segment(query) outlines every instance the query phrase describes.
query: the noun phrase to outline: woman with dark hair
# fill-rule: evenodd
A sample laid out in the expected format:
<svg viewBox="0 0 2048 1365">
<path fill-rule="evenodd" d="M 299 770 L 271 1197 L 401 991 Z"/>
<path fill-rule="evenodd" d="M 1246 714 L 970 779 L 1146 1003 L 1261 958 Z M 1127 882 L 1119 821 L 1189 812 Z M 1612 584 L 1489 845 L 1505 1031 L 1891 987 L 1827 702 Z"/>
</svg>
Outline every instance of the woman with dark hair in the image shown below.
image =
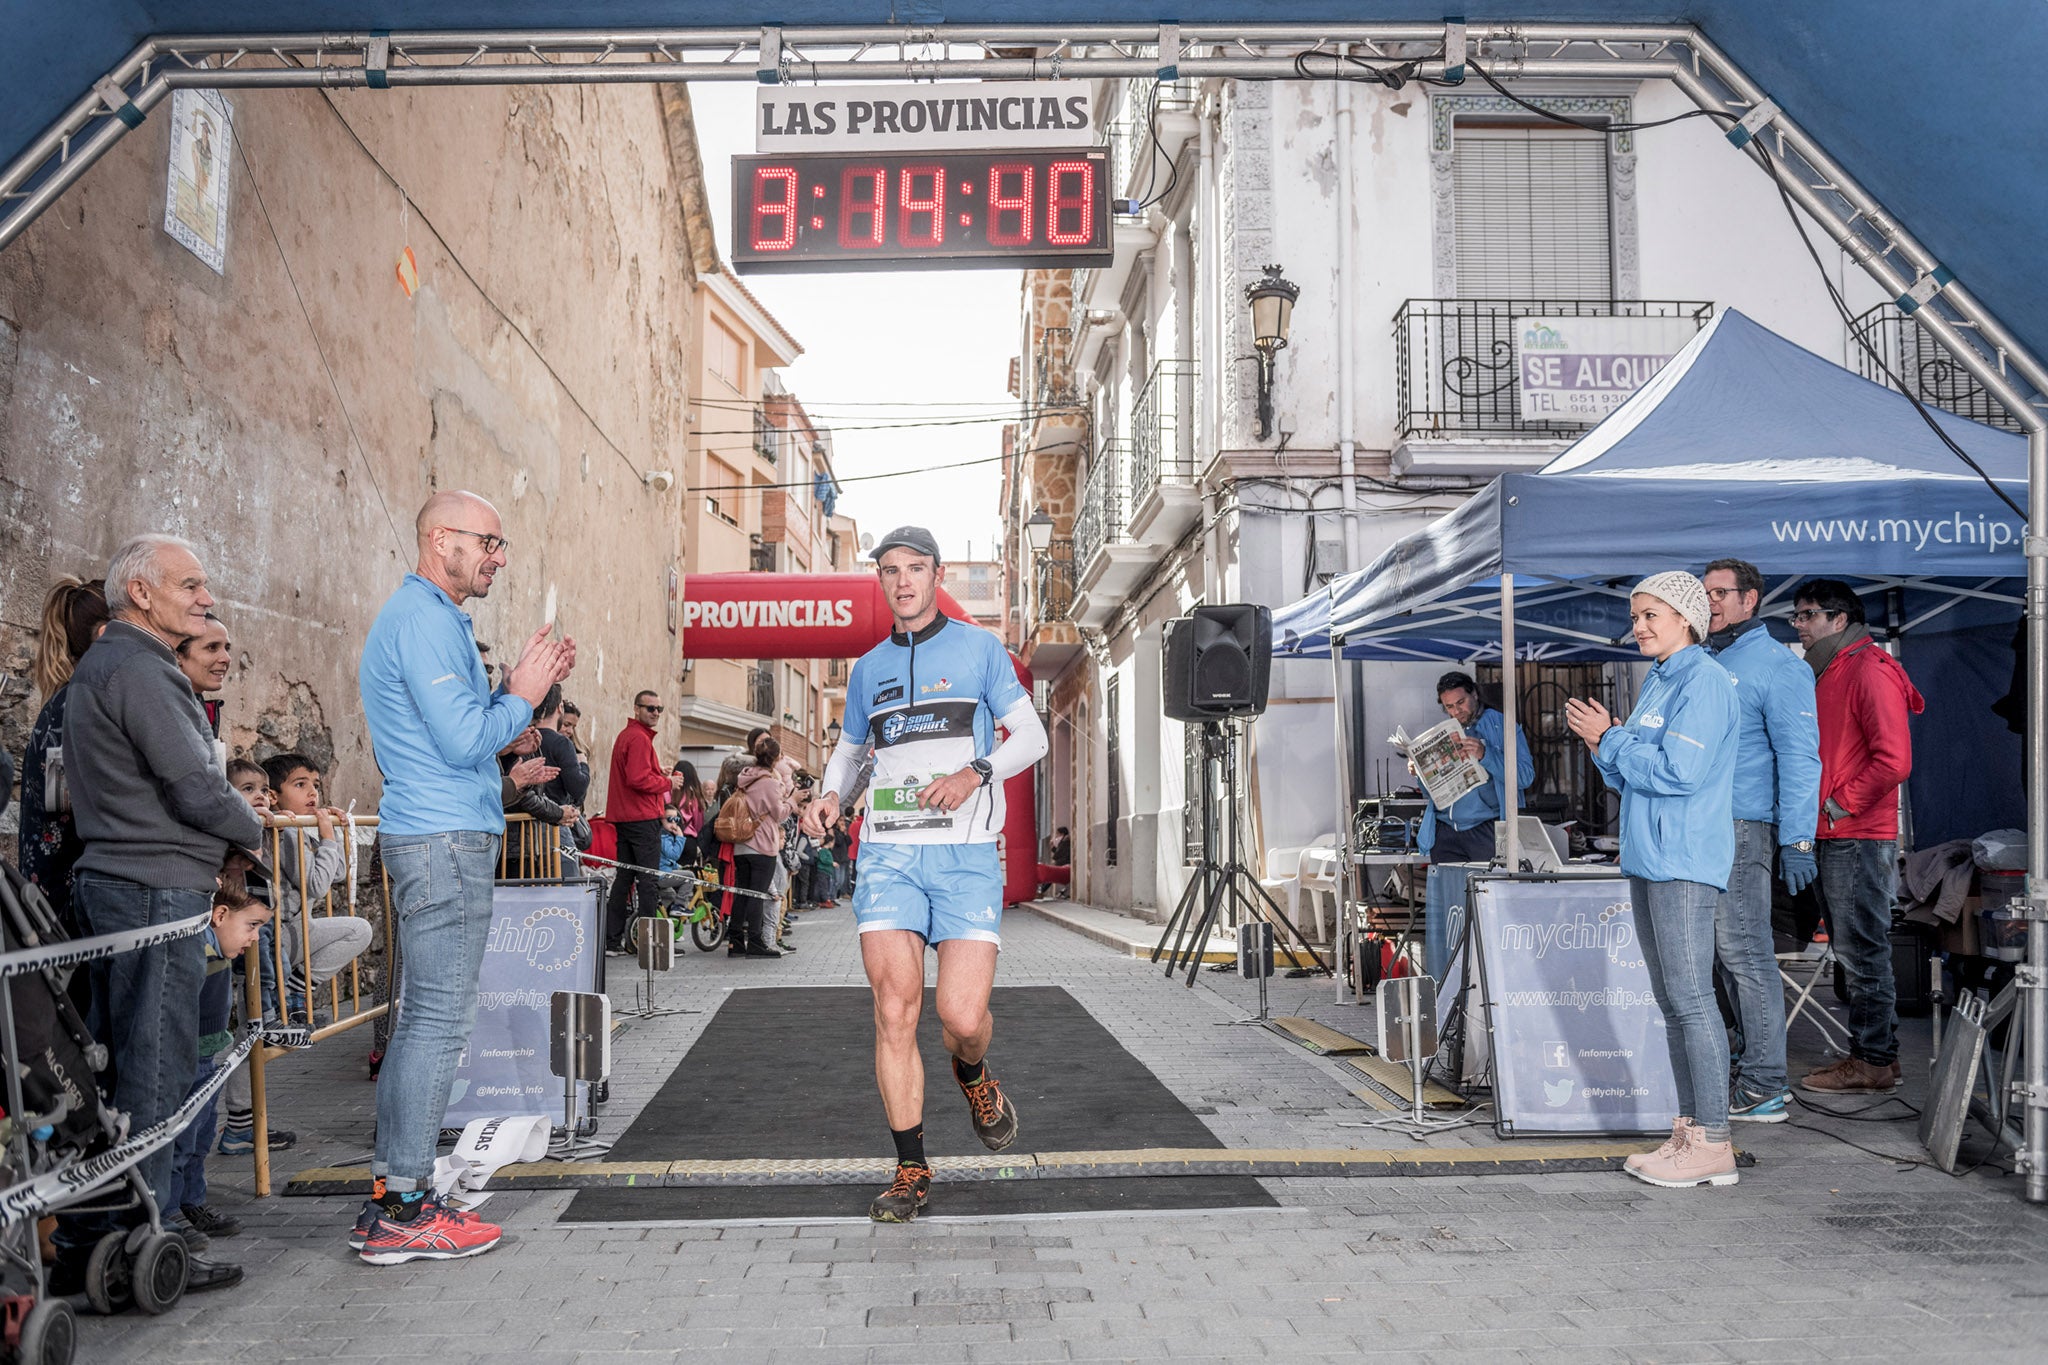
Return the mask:
<svg viewBox="0 0 2048 1365">
<path fill-rule="evenodd" d="M 78 661 L 97 638 L 110 616 L 102 584 L 65 576 L 59 579 L 47 596 L 30 676 L 45 702 L 28 736 L 21 773 L 21 801 L 17 866 L 26 878 L 40 887 L 68 934 L 81 932 L 71 912 L 71 872 L 84 849 L 75 829 L 60 761 L 53 761 L 61 751 L 67 688 Z"/>
<path fill-rule="evenodd" d="M 706 810 L 703 784 L 695 768 L 688 760 L 678 758 L 672 770 L 675 779 L 673 804 L 677 827 L 686 840 L 680 859 L 682 866 L 689 867 L 701 862 L 704 856 L 704 827 L 709 818 Z"/>
<path fill-rule="evenodd" d="M 779 744 L 770 734 L 758 737 L 752 750 L 753 763 L 739 775 L 738 790 L 757 823 L 751 838 L 734 845 L 735 860 L 740 888 L 763 894 L 744 897 L 735 910 L 735 924 L 745 924 L 742 939 L 747 957 L 780 958 L 784 954 L 769 937 L 770 918 L 768 901 L 762 897 L 772 890 L 784 836 L 782 823 L 794 810 L 783 778 L 776 770 L 782 755 Z"/>
</svg>

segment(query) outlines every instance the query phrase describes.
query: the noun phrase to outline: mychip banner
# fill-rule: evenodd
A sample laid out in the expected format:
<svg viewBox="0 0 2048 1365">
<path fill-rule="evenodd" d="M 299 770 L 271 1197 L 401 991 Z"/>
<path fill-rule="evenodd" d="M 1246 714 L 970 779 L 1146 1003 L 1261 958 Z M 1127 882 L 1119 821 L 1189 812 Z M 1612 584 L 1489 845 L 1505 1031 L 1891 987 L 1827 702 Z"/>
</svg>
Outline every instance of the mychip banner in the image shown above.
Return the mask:
<svg viewBox="0 0 2048 1365">
<path fill-rule="evenodd" d="M 1570 1133 L 1665 1134 L 1678 1111 L 1668 1052 L 1665 1020 L 1653 997 L 1626 881 L 1617 876 L 1541 878 L 1473 877 L 1469 903 L 1491 1028 L 1498 1129 L 1503 1136 Z"/>
<path fill-rule="evenodd" d="M 564 1083 L 550 1069 L 550 1002 L 554 991 L 596 991 L 602 950 L 601 913 L 597 881 L 499 884 L 494 891 L 493 917 L 478 983 L 478 1011 L 469 1046 L 460 1057 L 444 1127 L 459 1128 L 478 1118 L 534 1114 L 561 1115 Z M 586 1112 L 587 1097 L 579 1100 L 579 1117 Z"/>
</svg>

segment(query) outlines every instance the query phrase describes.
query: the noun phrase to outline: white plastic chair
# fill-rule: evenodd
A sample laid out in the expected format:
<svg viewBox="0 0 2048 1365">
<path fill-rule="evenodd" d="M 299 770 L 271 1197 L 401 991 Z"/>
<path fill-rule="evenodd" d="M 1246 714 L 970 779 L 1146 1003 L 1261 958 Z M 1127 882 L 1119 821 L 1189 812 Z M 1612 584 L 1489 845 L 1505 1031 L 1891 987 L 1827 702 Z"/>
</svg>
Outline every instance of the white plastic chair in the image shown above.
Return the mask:
<svg viewBox="0 0 2048 1365">
<path fill-rule="evenodd" d="M 1343 870 L 1335 832 L 1318 837 L 1317 841 L 1301 853 L 1296 881 L 1299 896 L 1307 898 L 1315 917 L 1316 934 L 1312 942 L 1332 942 L 1339 913 Z M 1288 916 L 1306 935 L 1308 927 L 1296 909 L 1291 907 Z M 1324 909 L 1326 897 L 1329 910 L 1328 930 L 1325 929 Z"/>
<path fill-rule="evenodd" d="M 1304 845 L 1269 849 L 1266 854 L 1265 866 L 1266 875 L 1259 880 L 1259 886 L 1282 905 L 1289 922 L 1299 925 L 1299 899 L 1301 891 L 1300 871 L 1303 855 L 1309 850 Z"/>
</svg>

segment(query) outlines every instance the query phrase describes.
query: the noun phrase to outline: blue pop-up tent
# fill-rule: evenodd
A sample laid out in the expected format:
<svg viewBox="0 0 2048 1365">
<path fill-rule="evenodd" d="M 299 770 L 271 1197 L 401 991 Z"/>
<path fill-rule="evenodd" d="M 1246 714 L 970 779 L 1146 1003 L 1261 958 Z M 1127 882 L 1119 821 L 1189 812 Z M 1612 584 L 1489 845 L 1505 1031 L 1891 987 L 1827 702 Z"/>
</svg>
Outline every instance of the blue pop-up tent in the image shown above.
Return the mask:
<svg viewBox="0 0 2048 1365">
<path fill-rule="evenodd" d="M 1788 611 L 1791 586 L 1812 576 L 1846 578 L 1864 595 L 1873 630 L 1900 634 L 1904 659 L 1930 700 L 1915 741 L 1973 755 L 1969 764 L 1924 765 L 1915 772 L 1916 809 L 1941 816 L 1921 826 L 1921 842 L 2017 818 L 2022 796 L 2017 742 L 1988 711 L 2010 680 L 2012 632 L 2022 607 L 2024 521 L 1932 431 L 1904 396 L 1841 369 L 1730 309 L 1717 318 L 1622 406 L 1539 473 L 1504 475 L 1457 510 L 1393 546 L 1370 565 L 1275 614 L 1276 654 L 1327 659 L 1334 636 L 1345 659 L 1498 658 L 1504 644 L 1526 659 L 1638 659 L 1627 621 L 1627 590 L 1648 573 L 1736 556 L 1758 564 L 1773 586 L 1765 610 Z M 1940 427 L 2022 508 L 2026 494 L 2025 439 L 1935 411 Z"/>
</svg>

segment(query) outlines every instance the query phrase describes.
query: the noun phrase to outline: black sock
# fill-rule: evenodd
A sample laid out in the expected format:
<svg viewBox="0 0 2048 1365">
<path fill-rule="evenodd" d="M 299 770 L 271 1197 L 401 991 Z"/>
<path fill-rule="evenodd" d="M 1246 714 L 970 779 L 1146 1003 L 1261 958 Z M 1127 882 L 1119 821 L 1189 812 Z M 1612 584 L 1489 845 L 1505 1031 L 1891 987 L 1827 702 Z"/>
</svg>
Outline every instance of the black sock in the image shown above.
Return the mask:
<svg viewBox="0 0 2048 1365">
<path fill-rule="evenodd" d="M 423 1205 L 424 1191 L 414 1190 L 410 1191 L 387 1191 L 379 1202 L 386 1218 L 393 1221 L 408 1222 L 417 1217 Z"/>
<path fill-rule="evenodd" d="M 921 1123 L 904 1130 L 891 1130 L 899 1164 L 928 1165 L 925 1154 L 923 1129 Z"/>
<path fill-rule="evenodd" d="M 963 1086 L 970 1086 L 982 1080 L 985 1075 L 985 1066 L 983 1060 L 968 1064 L 956 1056 L 953 1060 L 953 1067 L 956 1077 Z"/>
</svg>

